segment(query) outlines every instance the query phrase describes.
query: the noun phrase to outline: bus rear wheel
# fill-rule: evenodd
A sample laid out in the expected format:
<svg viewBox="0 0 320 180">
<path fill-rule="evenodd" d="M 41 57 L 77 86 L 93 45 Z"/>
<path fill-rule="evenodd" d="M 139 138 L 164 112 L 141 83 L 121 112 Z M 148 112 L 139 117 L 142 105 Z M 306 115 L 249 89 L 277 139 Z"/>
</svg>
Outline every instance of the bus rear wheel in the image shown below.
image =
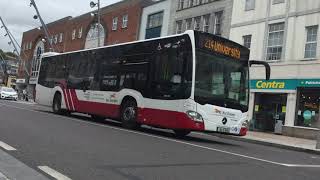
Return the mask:
<svg viewBox="0 0 320 180">
<path fill-rule="evenodd" d="M 55 114 L 63 114 L 63 112 L 61 108 L 61 102 L 62 100 L 61 95 L 62 94 L 59 93 L 55 94 L 53 101 L 52 108 L 52 109 Z"/>
<path fill-rule="evenodd" d="M 177 129 L 175 130 L 173 130 L 176 136 L 177 137 L 181 138 L 187 136 L 189 134 L 190 134 L 191 131 L 187 130 L 183 130 Z"/>
<path fill-rule="evenodd" d="M 137 118 L 137 103 L 135 101 L 131 100 L 128 100 L 124 102 L 121 107 L 121 116 L 122 126 L 129 129 L 136 129 L 140 126 L 139 125 L 136 120 Z"/>
</svg>

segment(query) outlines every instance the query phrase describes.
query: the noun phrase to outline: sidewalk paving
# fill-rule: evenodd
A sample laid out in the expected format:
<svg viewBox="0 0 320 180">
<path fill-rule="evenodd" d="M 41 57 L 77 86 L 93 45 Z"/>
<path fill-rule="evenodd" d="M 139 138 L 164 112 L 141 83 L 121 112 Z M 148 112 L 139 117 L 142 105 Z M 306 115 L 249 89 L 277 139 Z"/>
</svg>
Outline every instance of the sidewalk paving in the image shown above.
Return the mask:
<svg viewBox="0 0 320 180">
<path fill-rule="evenodd" d="M 231 139 L 244 141 L 249 142 L 266 145 L 284 148 L 299 151 L 309 152 L 313 153 L 320 154 L 320 149 L 316 149 L 316 140 L 304 139 L 300 138 L 290 137 L 282 135 L 273 134 L 271 133 L 257 132 L 249 131 L 246 136 L 241 137 L 235 136 L 221 135 L 222 137 Z"/>
<path fill-rule="evenodd" d="M 47 177 L 35 170 L 29 167 L 23 163 L 16 159 L 0 148 L 0 180 L 49 180 Z"/>
</svg>

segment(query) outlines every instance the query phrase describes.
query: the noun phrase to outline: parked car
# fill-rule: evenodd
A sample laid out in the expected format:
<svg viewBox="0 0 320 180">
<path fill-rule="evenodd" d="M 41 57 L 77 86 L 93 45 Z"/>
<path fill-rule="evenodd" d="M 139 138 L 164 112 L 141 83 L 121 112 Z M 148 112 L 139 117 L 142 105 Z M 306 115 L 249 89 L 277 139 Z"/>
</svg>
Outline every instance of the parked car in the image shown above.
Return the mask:
<svg viewBox="0 0 320 180">
<path fill-rule="evenodd" d="M 0 99 L 9 99 L 17 101 L 18 97 L 18 95 L 16 91 L 12 88 L 6 87 L 0 87 Z"/>
</svg>

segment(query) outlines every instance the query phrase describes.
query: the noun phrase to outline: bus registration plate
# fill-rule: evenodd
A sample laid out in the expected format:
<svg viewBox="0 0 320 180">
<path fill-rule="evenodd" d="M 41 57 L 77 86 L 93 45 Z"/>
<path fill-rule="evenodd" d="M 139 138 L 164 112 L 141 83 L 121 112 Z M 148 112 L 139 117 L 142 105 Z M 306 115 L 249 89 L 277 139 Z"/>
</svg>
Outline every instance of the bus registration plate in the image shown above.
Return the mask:
<svg viewBox="0 0 320 180">
<path fill-rule="evenodd" d="M 228 133 L 230 133 L 230 128 L 229 127 L 219 126 L 217 128 L 217 132 Z"/>
</svg>

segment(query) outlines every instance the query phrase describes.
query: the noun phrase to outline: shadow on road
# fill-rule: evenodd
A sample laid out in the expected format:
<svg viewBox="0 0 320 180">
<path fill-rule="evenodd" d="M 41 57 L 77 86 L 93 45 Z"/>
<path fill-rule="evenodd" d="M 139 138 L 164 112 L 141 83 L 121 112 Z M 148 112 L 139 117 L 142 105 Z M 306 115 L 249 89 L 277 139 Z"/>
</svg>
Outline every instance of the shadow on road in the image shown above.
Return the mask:
<svg viewBox="0 0 320 180">
<path fill-rule="evenodd" d="M 201 137 L 196 137 L 191 135 L 181 138 L 176 137 L 174 133 L 167 129 L 163 129 L 155 128 L 148 126 L 143 126 L 138 129 L 132 131 L 142 132 L 151 135 L 159 136 L 172 139 L 182 140 L 188 142 L 193 142 L 204 143 L 220 145 L 236 147 L 239 147 L 240 145 L 223 142 L 210 139 L 206 139 L 204 136 L 200 138 Z M 90 116 L 77 114 L 64 115 L 60 115 L 54 114 L 52 111 L 38 110 L 37 111 L 45 113 L 52 114 L 65 117 L 74 118 L 78 120 L 89 122 L 93 122 L 97 124 L 107 125 L 111 127 L 121 128 L 122 129 L 127 129 L 122 127 L 121 122 L 115 121 L 117 120 L 107 119 L 103 121 L 99 121 L 93 120 Z"/>
</svg>

